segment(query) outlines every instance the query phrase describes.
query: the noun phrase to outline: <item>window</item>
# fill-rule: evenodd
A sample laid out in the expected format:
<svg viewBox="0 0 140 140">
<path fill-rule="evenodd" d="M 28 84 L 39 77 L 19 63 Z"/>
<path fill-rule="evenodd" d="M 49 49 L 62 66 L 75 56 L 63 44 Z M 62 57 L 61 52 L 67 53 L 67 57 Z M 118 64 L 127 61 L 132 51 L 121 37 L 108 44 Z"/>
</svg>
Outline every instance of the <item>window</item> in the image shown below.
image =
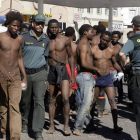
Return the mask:
<svg viewBox="0 0 140 140">
<path fill-rule="evenodd" d="M 66 29 L 66 22 L 59 22 L 59 28 L 61 28 L 64 32 Z"/>
<path fill-rule="evenodd" d="M 118 16 L 118 9 L 117 8 L 113 8 L 113 16 Z"/>
<path fill-rule="evenodd" d="M 78 12 L 84 12 L 84 9 L 82 8 L 78 8 Z"/>
<path fill-rule="evenodd" d="M 109 9 L 107 8 L 105 8 L 105 15 L 107 15 L 108 17 L 109 13 Z"/>
<path fill-rule="evenodd" d="M 136 7 L 130 7 L 129 10 L 132 11 L 136 11 Z"/>
<path fill-rule="evenodd" d="M 102 14 L 102 9 L 101 8 L 97 8 L 97 14 Z"/>
<path fill-rule="evenodd" d="M 136 17 L 136 11 L 134 10 L 130 10 L 129 13 L 129 18 L 132 19 L 135 15 Z"/>
<path fill-rule="evenodd" d="M 91 8 L 87 8 L 87 13 L 93 13 L 93 9 Z"/>
</svg>

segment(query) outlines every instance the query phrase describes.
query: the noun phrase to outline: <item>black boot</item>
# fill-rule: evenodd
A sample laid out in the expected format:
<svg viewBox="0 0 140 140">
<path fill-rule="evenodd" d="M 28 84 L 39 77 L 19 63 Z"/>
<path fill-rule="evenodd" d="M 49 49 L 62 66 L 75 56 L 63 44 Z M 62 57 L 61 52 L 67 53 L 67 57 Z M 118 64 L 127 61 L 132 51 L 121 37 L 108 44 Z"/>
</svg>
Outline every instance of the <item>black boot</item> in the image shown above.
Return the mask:
<svg viewBox="0 0 140 140">
<path fill-rule="evenodd" d="M 42 132 L 38 131 L 36 132 L 35 133 L 35 140 L 44 140 L 42 134 Z"/>
</svg>

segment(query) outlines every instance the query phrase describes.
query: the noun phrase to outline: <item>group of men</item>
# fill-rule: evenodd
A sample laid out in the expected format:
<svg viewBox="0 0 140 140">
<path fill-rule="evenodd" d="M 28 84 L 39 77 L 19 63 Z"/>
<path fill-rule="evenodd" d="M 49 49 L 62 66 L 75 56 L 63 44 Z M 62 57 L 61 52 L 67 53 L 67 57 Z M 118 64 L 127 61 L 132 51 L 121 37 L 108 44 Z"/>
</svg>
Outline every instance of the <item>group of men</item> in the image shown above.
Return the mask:
<svg viewBox="0 0 140 140">
<path fill-rule="evenodd" d="M 64 126 L 63 131 L 65 135 L 70 135 L 71 131 L 69 127 L 69 117 L 70 107 L 69 98 L 71 91 L 70 89 L 73 88 L 77 97 L 77 114 L 73 134 L 80 136 L 84 125 L 86 125 L 86 130 L 93 130 L 94 126 L 94 110 L 97 99 L 102 89 L 104 90 L 107 95 L 110 104 L 114 127 L 114 132 L 119 132 L 123 130 L 117 123 L 117 114 L 118 116 L 117 106 L 115 100 L 115 92 L 112 77 L 110 73 L 110 66 L 112 66 L 118 71 L 118 75 L 123 72 L 116 59 L 122 47 L 119 43 L 112 40 L 112 34 L 108 31 L 101 32 L 96 34 L 93 27 L 91 25 L 85 24 L 80 27 L 79 32 L 80 37 L 77 44 L 74 43 L 75 37 L 75 33 L 74 28 L 70 27 L 66 28 L 65 36 L 59 33 L 59 22 L 55 19 L 51 19 L 48 23 L 47 35 L 42 32 L 45 25 L 45 16 L 41 14 L 36 15 L 30 25 L 30 30 L 19 35 L 17 33 L 22 23 L 22 16 L 19 12 L 11 11 L 6 14 L 6 19 L 5 24 L 8 29 L 6 32 L 0 34 L 0 81 L 1 85 L 0 90 L 0 101 L 1 131 L 5 139 L 9 135 L 11 140 L 19 140 L 21 136 L 21 131 L 24 133 L 28 133 L 28 126 L 31 125 L 34 132 L 35 140 L 43 140 L 42 132 L 43 130 L 45 119 L 45 109 L 44 100 L 46 92 L 46 87 L 48 87 L 49 93 L 48 104 L 49 102 L 49 115 L 50 123 L 49 130 L 46 132 L 51 134 L 55 132 L 54 121 L 57 95 L 59 90 L 61 91 L 63 104 L 64 118 Z M 123 67 L 126 60 L 123 53 L 120 53 L 122 65 Z M 130 43 L 133 44 L 133 40 L 125 45 L 125 46 Z M 21 82 L 25 86 L 21 88 Z M 138 27 L 140 27 L 140 22 L 138 22 Z M 130 47 L 130 52 L 134 49 Z M 123 48 L 126 52 L 126 47 Z M 94 78 L 96 74 L 97 78 Z M 139 113 L 139 108 L 137 110 Z"/>
</svg>

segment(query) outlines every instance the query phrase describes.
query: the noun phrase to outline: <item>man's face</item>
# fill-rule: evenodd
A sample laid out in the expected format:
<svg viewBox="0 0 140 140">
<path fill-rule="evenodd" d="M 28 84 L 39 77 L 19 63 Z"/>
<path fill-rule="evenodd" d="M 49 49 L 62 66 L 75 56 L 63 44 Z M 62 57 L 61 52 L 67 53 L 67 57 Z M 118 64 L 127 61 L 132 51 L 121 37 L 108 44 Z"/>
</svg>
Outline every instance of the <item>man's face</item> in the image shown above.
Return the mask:
<svg viewBox="0 0 140 140">
<path fill-rule="evenodd" d="M 120 38 L 119 38 L 118 34 L 113 34 L 112 39 L 112 43 L 117 43 L 118 42 Z"/>
<path fill-rule="evenodd" d="M 107 48 L 109 44 L 110 40 L 111 42 L 111 37 L 107 36 L 109 35 L 103 34 L 101 38 L 100 37 L 100 42 L 99 46 L 102 48 Z"/>
<path fill-rule="evenodd" d="M 59 32 L 59 27 L 58 23 L 51 23 L 49 27 L 50 34 L 53 35 L 57 35 Z"/>
<path fill-rule="evenodd" d="M 17 20 L 12 21 L 8 26 L 8 29 L 11 34 L 13 34 L 13 35 L 18 33 L 20 26 L 21 23 Z"/>
<path fill-rule="evenodd" d="M 86 35 L 89 40 L 93 40 L 92 39 L 94 35 L 94 33 L 93 28 L 90 28 L 87 32 L 86 30 L 87 34 Z"/>
<path fill-rule="evenodd" d="M 32 26 L 36 32 L 42 33 L 43 31 L 43 30 L 45 23 L 43 22 L 32 22 Z"/>
</svg>

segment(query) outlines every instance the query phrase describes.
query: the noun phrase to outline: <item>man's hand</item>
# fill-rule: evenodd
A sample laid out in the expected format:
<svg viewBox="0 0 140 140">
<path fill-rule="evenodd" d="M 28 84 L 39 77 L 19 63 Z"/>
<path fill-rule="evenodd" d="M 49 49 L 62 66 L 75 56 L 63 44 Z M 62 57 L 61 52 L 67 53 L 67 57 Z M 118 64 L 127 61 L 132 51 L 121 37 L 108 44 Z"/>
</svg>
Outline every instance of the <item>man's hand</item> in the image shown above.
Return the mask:
<svg viewBox="0 0 140 140">
<path fill-rule="evenodd" d="M 1 71 L 1 72 L 6 80 L 9 81 L 14 81 L 14 79 L 10 72 L 5 71 Z"/>
<path fill-rule="evenodd" d="M 24 83 L 26 85 L 24 89 L 25 91 L 27 88 L 27 79 L 25 77 L 22 81 L 22 83 Z"/>
<path fill-rule="evenodd" d="M 71 76 L 70 81 L 72 88 L 75 84 L 75 81 L 74 76 Z"/>
<path fill-rule="evenodd" d="M 96 70 L 98 74 L 102 76 L 103 72 L 99 69 Z"/>
</svg>

